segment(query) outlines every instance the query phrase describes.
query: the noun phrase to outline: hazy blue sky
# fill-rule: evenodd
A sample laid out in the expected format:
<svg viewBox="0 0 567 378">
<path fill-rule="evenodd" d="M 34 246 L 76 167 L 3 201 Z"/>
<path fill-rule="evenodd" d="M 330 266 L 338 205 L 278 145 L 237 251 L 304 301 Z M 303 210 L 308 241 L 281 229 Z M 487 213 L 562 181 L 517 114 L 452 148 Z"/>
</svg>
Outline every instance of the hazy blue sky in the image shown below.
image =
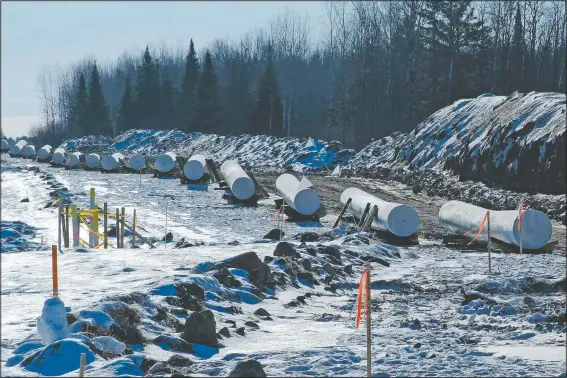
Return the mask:
<svg viewBox="0 0 567 378">
<path fill-rule="evenodd" d="M 187 44 L 192 37 L 198 50 L 216 38 L 237 37 L 256 27 L 264 27 L 279 13 L 288 8 L 308 15 L 313 32 L 318 33 L 320 29 L 320 21 L 324 8 L 321 2 L 268 1 L 262 2 L 229 2 L 213 1 L 167 2 L 163 1 L 147 2 L 123 1 L 93 2 L 1 1 L 1 97 L 2 127 L 7 136 L 24 136 L 32 125 L 38 123 L 41 110 L 37 78 L 42 67 L 58 65 L 64 68 L 86 56 L 95 55 L 100 63 L 108 62 L 118 57 L 124 50 L 141 49 L 147 44 L 157 44 L 163 41 L 169 46 L 176 47 L 180 44 Z"/>
</svg>

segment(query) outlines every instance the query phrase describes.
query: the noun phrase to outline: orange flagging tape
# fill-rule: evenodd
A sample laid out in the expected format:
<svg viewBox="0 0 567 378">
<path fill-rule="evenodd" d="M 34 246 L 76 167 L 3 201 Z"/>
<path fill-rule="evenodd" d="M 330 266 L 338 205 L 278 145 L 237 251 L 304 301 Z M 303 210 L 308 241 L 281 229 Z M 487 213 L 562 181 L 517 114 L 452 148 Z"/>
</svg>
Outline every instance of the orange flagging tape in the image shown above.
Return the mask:
<svg viewBox="0 0 567 378">
<path fill-rule="evenodd" d="M 518 230 L 522 231 L 521 230 L 521 225 L 523 216 L 524 208 L 523 203 L 520 203 L 519 210 L 518 228 Z"/>
<path fill-rule="evenodd" d="M 368 269 L 365 269 L 362 274 L 359 285 L 358 296 L 357 300 L 358 302 L 357 307 L 356 324 L 356 328 L 358 328 L 360 324 L 361 319 L 361 315 L 362 305 L 365 299 L 366 295 L 366 289 L 367 275 L 369 274 Z M 366 304 L 365 302 L 364 310 L 364 314 L 366 314 Z"/>
<path fill-rule="evenodd" d="M 479 227 L 479 229 L 476 235 L 467 245 L 471 245 L 480 235 L 486 222 L 488 218 L 488 214 L 490 214 L 487 212 L 482 221 Z M 464 235 L 468 234 L 468 233 L 473 230 L 470 230 Z"/>
<path fill-rule="evenodd" d="M 279 213 L 280 213 L 280 209 L 279 209 L 275 212 L 273 220 L 274 225 L 275 223 L 276 225 L 276 220 Z"/>
</svg>

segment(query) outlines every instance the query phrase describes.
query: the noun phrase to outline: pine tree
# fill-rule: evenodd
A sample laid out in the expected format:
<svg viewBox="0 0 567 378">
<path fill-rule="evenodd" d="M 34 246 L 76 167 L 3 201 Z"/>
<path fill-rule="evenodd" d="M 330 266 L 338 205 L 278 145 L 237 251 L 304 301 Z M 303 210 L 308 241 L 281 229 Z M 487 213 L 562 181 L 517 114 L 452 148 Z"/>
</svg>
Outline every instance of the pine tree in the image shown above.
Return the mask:
<svg viewBox="0 0 567 378">
<path fill-rule="evenodd" d="M 266 135 L 283 136 L 283 111 L 281 99 L 278 90 L 276 77 L 272 59 L 272 48 L 269 44 L 268 49 L 266 68 L 261 80 L 260 87 L 258 93 L 258 97 L 251 121 L 250 128 L 250 133 L 254 135 Z"/>
<path fill-rule="evenodd" d="M 168 75 L 165 72 L 163 75 L 164 77 L 162 83 L 161 89 L 160 104 L 160 109 L 162 129 L 175 129 L 176 109 L 175 103 L 176 97 L 176 91 L 170 80 Z"/>
<path fill-rule="evenodd" d="M 190 48 L 186 58 L 185 71 L 182 80 L 179 107 L 183 128 L 187 131 L 191 131 L 191 124 L 195 107 L 195 92 L 199 75 L 199 66 L 192 38 L 190 41 Z"/>
<path fill-rule="evenodd" d="M 138 74 L 137 81 L 135 106 L 137 118 L 137 122 L 141 128 L 158 128 L 159 124 L 159 95 L 160 89 L 157 72 L 157 68 L 147 46 L 141 64 L 138 68 Z"/>
<path fill-rule="evenodd" d="M 93 66 L 89 88 L 88 123 L 89 125 L 88 130 L 88 134 L 112 136 L 112 127 L 109 121 L 107 106 L 104 97 L 96 61 Z"/>
<path fill-rule="evenodd" d="M 89 99 L 85 76 L 81 72 L 79 79 L 77 90 L 75 96 L 75 102 L 72 107 L 71 124 L 71 136 L 80 136 L 87 135 L 89 131 Z"/>
<path fill-rule="evenodd" d="M 135 120 L 134 105 L 132 97 L 132 88 L 130 78 L 126 78 L 124 93 L 120 103 L 119 114 L 119 120 L 116 135 L 124 131 L 134 128 L 135 123 L 134 120 Z"/>
<path fill-rule="evenodd" d="M 517 90 L 522 90 L 523 76 L 523 70 L 524 66 L 523 62 L 524 54 L 524 36 L 521 13 L 519 4 L 518 3 L 516 10 L 514 29 L 510 49 L 510 59 L 508 76 L 509 80 L 508 89 L 510 93 Z"/>
<path fill-rule="evenodd" d="M 222 112 L 218 80 L 217 76 L 214 70 L 211 54 L 208 50 L 205 55 L 203 71 L 201 73 L 198 80 L 196 94 L 196 105 L 194 117 L 192 124 L 192 131 L 197 131 L 209 133 L 222 133 Z"/>
</svg>

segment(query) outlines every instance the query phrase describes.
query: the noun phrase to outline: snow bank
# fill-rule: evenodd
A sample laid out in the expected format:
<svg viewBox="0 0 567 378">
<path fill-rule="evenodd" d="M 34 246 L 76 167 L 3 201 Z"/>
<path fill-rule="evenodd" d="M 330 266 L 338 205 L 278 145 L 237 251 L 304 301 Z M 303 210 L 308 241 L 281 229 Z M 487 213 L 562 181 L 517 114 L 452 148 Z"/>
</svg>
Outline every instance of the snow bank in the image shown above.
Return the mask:
<svg viewBox="0 0 567 378">
<path fill-rule="evenodd" d="M 28 371 L 40 374 L 44 376 L 57 376 L 65 374 L 80 368 L 80 357 L 82 353 L 86 353 L 86 365 L 95 361 L 95 356 L 88 346 L 76 339 L 64 339 L 52 343 L 23 361 L 21 365 Z"/>
<path fill-rule="evenodd" d="M 69 330 L 66 315 L 66 311 L 64 303 L 58 298 L 50 298 L 45 301 L 41 316 L 37 319 L 37 330 L 43 343 L 47 345 L 55 341 L 69 337 Z"/>
<path fill-rule="evenodd" d="M 312 146 L 306 146 L 307 139 L 297 138 L 280 138 L 276 137 L 243 135 L 235 136 L 220 136 L 212 134 L 191 133 L 187 134 L 179 130 L 158 131 L 154 129 L 142 130 L 137 129 L 127 131 L 111 140 L 105 137 L 93 136 L 69 140 L 62 143 L 60 147 L 67 149 L 111 154 L 118 151 L 126 155 L 139 154 L 154 158 L 166 152 L 173 152 L 177 155 L 187 157 L 198 153 L 214 159 L 219 163 L 232 159 L 245 162 L 247 167 L 262 168 L 289 168 L 296 171 L 331 168 L 339 164 L 345 164 L 354 154 L 353 150 L 343 148 L 342 144 L 336 141 L 326 142 L 319 140 L 314 140 Z"/>
<path fill-rule="evenodd" d="M 414 170 L 428 168 L 449 171 L 458 175 L 461 180 L 481 181 L 489 185 L 498 185 L 510 190 L 556 194 L 566 193 L 565 138 L 566 124 L 565 120 L 566 94 L 533 92 L 526 94 L 514 93 L 508 97 L 486 94 L 473 99 L 460 100 L 434 113 L 408 134 L 396 133 L 372 143 L 358 153 L 345 168 L 355 173 L 364 173 L 380 167 L 404 167 Z"/>
<path fill-rule="evenodd" d="M 38 245 L 30 241 L 36 235 L 36 229 L 22 222 L 18 221 L 13 222 L 11 221 L 2 221 L 0 224 L 0 236 L 1 240 L 0 247 L 0 252 L 12 252 L 26 250 L 35 250 Z"/>
</svg>

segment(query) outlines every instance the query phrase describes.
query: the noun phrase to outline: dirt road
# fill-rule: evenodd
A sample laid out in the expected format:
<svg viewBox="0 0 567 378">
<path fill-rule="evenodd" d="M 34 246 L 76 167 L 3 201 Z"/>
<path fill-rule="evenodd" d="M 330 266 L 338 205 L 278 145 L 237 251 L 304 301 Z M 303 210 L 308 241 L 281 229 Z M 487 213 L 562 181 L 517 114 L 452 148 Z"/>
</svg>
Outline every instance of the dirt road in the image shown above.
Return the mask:
<svg viewBox="0 0 567 378">
<path fill-rule="evenodd" d="M 333 215 L 333 220 L 341 210 L 340 197 L 343 190 L 350 187 L 357 187 L 386 201 L 406 204 L 412 206 L 418 213 L 420 217 L 420 226 L 419 237 L 440 242 L 443 236 L 447 235 L 446 231 L 440 227 L 438 220 L 439 209 L 448 199 L 437 197 L 431 197 L 421 194 L 414 194 L 409 186 L 397 182 L 372 179 L 345 178 L 318 176 L 309 176 L 310 180 L 317 189 L 327 213 Z M 566 254 L 566 227 L 552 220 L 553 230 L 551 241 L 559 242 L 554 248 L 554 253 Z M 258 182 L 271 193 L 276 193 L 275 182 L 279 174 L 255 173 Z"/>
</svg>

